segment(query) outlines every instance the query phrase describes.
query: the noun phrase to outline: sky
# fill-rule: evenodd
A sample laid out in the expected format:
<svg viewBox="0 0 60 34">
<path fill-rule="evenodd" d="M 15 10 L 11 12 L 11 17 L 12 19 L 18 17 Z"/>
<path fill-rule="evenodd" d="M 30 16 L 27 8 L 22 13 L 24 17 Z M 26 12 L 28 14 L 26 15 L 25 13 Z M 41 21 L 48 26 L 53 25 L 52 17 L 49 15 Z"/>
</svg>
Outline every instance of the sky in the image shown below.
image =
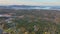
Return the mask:
<svg viewBox="0 0 60 34">
<path fill-rule="evenodd" d="M 60 5 L 60 0 L 0 0 L 0 5 Z"/>
</svg>

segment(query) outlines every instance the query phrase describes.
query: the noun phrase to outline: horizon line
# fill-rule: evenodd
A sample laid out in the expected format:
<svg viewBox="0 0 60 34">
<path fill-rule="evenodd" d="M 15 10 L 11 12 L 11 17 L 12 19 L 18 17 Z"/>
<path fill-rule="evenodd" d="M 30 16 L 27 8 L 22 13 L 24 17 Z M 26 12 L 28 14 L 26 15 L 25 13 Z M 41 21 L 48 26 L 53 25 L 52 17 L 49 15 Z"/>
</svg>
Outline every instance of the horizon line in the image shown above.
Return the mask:
<svg viewBox="0 0 60 34">
<path fill-rule="evenodd" d="M 60 5 L 33 5 L 21 4 L 13 4 L 1 5 L 0 3 L 0 6 L 4 6 L 15 5 L 22 5 L 33 6 L 60 6 Z"/>
</svg>

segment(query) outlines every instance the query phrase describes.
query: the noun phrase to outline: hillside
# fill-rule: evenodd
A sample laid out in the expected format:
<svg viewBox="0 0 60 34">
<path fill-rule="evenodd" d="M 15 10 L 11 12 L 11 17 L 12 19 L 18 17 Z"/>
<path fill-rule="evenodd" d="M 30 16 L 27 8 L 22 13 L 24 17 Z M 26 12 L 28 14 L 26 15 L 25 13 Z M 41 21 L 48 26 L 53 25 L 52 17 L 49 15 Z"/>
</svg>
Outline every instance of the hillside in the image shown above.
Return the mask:
<svg viewBox="0 0 60 34">
<path fill-rule="evenodd" d="M 9 9 L 0 9 L 0 14 L 9 14 L 13 16 L 22 16 L 23 15 L 28 17 L 29 16 L 34 16 L 35 18 L 38 17 L 42 19 L 45 18 L 43 19 L 52 20 L 50 21 L 57 19 L 59 19 L 60 15 L 60 11 L 58 10 L 47 10 L 35 9 L 25 10 L 21 9 L 21 10 Z"/>
<path fill-rule="evenodd" d="M 24 34 L 22 33 L 35 34 L 46 34 L 44 33 L 51 34 L 49 33 L 53 34 L 57 34 L 56 33 L 60 34 L 60 11 L 58 10 L 48 10 L 44 9 L 46 10 L 38 9 L 28 9 L 30 10 L 24 9 L 17 9 L 19 10 L 11 9 L 0 9 L 0 16 L 1 16 L 1 15 L 5 17 L 1 17 L 0 18 L 0 28 L 4 30 L 3 31 L 7 32 L 8 33 L 13 34 L 13 33 L 16 34 L 14 33 L 18 33 L 22 34 L 20 33 Z M 5 16 L 10 16 L 8 17 Z M 12 17 L 13 16 L 15 17 Z M 15 31 L 16 31 L 17 32 L 15 32 Z M 11 33 L 11 32 L 12 32 L 12 33 Z"/>
</svg>

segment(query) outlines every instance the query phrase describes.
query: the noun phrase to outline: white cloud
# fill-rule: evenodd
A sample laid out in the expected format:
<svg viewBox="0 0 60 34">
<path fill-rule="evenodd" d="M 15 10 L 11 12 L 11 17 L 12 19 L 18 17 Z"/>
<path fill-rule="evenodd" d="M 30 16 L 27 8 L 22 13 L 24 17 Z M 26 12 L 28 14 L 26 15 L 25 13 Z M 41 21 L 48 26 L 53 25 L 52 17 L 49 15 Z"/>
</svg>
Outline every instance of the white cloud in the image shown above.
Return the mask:
<svg viewBox="0 0 60 34">
<path fill-rule="evenodd" d="M 60 2 L 38 2 L 26 1 L 22 1 L 18 0 L 20 1 L 14 0 L 0 0 L 0 5 L 10 5 L 14 4 L 17 5 L 15 4 L 20 5 L 22 4 L 23 6 L 24 4 L 29 5 L 60 5 Z"/>
</svg>

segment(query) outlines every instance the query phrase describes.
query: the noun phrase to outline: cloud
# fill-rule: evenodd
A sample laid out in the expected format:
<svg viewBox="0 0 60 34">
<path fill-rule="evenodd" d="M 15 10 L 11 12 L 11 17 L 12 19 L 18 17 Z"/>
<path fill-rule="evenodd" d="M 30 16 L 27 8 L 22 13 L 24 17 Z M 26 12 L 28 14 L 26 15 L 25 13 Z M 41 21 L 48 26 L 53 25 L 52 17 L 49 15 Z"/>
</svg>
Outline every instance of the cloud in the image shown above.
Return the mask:
<svg viewBox="0 0 60 34">
<path fill-rule="evenodd" d="M 52 3 L 51 0 L 48 0 L 48 1 L 46 0 L 46 1 L 44 0 L 44 1 L 41 1 L 41 0 L 35 0 L 35 1 L 34 0 L 30 0 L 28 1 L 26 0 L 25 2 L 24 0 L 0 0 L 0 5 L 13 5 L 13 4 L 16 5 L 17 4 L 17 5 L 60 5 L 60 2 L 56 2 L 57 0 L 56 0 L 53 2 L 53 0 L 52 0 Z M 47 1 L 47 2 L 46 2 Z M 50 1 L 50 2 L 49 2 Z"/>
</svg>

